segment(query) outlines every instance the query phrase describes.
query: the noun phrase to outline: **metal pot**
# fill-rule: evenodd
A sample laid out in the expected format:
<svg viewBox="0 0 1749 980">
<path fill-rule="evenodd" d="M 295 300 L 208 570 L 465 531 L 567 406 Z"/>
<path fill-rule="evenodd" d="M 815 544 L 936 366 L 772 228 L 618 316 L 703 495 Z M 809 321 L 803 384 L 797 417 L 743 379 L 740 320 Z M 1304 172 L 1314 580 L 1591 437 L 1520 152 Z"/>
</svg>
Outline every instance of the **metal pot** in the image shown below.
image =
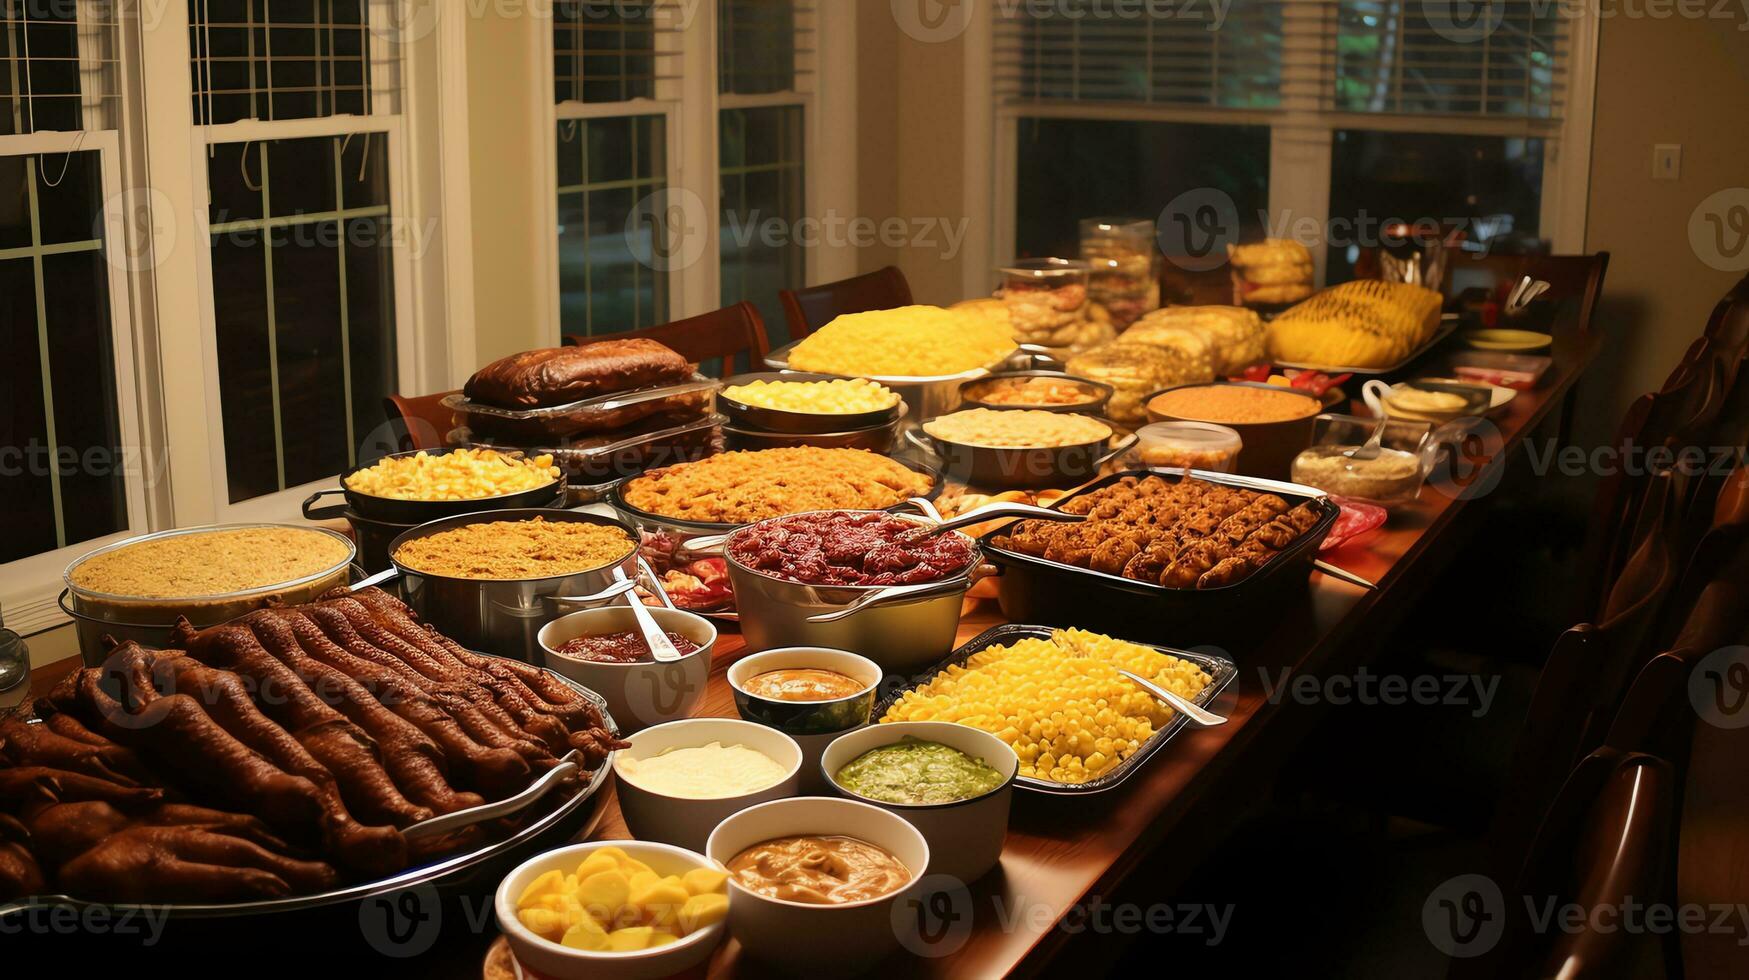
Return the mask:
<svg viewBox="0 0 1749 980">
<path fill-rule="evenodd" d="M 903 399 L 886 408 L 849 414 L 829 414 L 791 411 L 746 404 L 719 392 L 717 396 L 718 409 L 736 430 L 795 435 L 828 435 L 883 427 L 898 421 L 907 412 Z M 761 372 L 736 376 L 724 382 L 724 391 L 758 382 L 822 382 L 842 379 L 832 375 L 794 372 Z"/>
<path fill-rule="evenodd" d="M 944 474 L 981 489 L 1023 489 L 1072 487 L 1095 476 L 1103 465 L 1133 446 L 1137 438 L 1133 433 L 1110 447 L 1107 439 L 1065 446 L 1000 448 L 954 442 L 909 429 L 904 435 L 914 446 L 942 460 Z"/>
<path fill-rule="evenodd" d="M 395 571 L 382 573 L 367 584 L 376 584 L 399 575 L 403 598 L 427 622 L 463 646 L 544 666 L 546 662 L 537 636 L 543 626 L 567 611 L 602 604 L 630 591 L 642 575 L 654 595 L 664 595 L 653 573 L 642 561 L 636 546 L 620 561 L 592 569 L 541 578 L 504 580 L 454 578 L 421 572 L 404 566 L 392 557 L 407 542 L 475 523 L 528 520 L 537 517 L 548 521 L 598 524 L 618 528 L 635 544 L 639 536 L 628 524 L 602 515 L 555 509 L 512 509 L 462 515 L 426 523 L 398 536 L 387 549 Z"/>
<path fill-rule="evenodd" d="M 985 408 L 995 410 L 1035 410 L 1059 413 L 1072 413 L 1099 416 L 1105 412 L 1115 389 L 1110 385 L 1058 371 L 1042 370 L 1005 372 L 965 383 L 959 388 L 962 402 L 961 408 Z M 983 400 L 984 395 L 1006 379 L 1046 378 L 1075 384 L 1083 387 L 1094 396 L 1089 402 L 1059 405 L 1041 405 L 998 403 Z"/>
<path fill-rule="evenodd" d="M 731 554 L 730 543 L 770 522 L 762 521 L 721 536 L 687 541 L 683 551 L 694 555 L 720 552 L 726 562 L 746 646 L 753 652 L 785 647 L 823 647 L 859 653 L 887 671 L 909 673 L 937 661 L 954 645 L 964 595 L 982 573 L 982 553 L 974 539 L 961 535 L 972 548 L 972 560 L 961 573 L 934 582 L 894 586 L 816 586 L 779 579 L 757 571 L 737 561 Z M 932 526 L 932 520 L 898 515 L 923 527 Z"/>
<path fill-rule="evenodd" d="M 374 465 L 384 459 L 411 457 L 423 452 L 429 455 L 443 455 L 464 447 L 451 447 L 446 449 L 420 450 L 390 454 L 353 468 L 340 476 L 338 489 L 318 491 L 303 502 L 303 512 L 308 519 L 324 519 L 342 516 L 333 505 L 315 512 L 325 516 L 312 517 L 312 511 L 322 498 L 337 494 L 343 496 L 353 512 L 369 520 L 394 524 L 415 525 L 446 517 L 497 509 L 541 507 L 548 505 L 565 490 L 566 479 L 563 474 L 543 485 L 517 492 L 479 499 L 444 501 L 409 500 L 376 496 L 351 490 L 346 483 L 353 475 Z"/>
</svg>

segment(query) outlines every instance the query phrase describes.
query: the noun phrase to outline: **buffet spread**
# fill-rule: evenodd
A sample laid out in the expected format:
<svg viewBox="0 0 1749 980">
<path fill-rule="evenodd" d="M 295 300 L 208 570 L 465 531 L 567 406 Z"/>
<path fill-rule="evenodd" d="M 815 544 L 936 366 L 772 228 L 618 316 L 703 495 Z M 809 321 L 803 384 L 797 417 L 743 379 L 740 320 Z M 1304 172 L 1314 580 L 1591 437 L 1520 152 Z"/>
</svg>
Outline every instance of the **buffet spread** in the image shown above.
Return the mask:
<svg viewBox="0 0 1749 980">
<path fill-rule="evenodd" d="M 86 665 L 0 723 L 0 903 L 149 904 L 213 914 L 271 914 L 281 901 L 347 902 L 412 872 L 440 882 L 460 857 L 499 859 L 497 920 L 519 962 L 553 977 L 615 975 L 617 957 L 637 955 L 644 976 L 689 969 L 731 933 L 749 953 L 803 969 L 888 950 L 891 910 L 936 873 L 973 881 L 996 866 L 1015 793 L 1103 793 L 1142 767 L 1236 676 L 1231 659 L 1182 649 L 1258 617 L 1307 581 L 1331 542 L 1356 540 L 1414 498 L 1457 425 L 1496 404 L 1495 385 L 1439 378 L 1380 389 L 1377 419 L 1331 413 L 1349 376 L 1408 363 L 1442 339 L 1439 293 L 1406 283 L 1366 282 L 1313 291 L 1308 256 L 1277 242 L 1234 252 L 1235 306 L 1159 308 L 1151 256 L 1120 221 L 1092 225 L 1084 259 L 1016 264 L 990 300 L 847 314 L 770 358 L 771 371 L 716 381 L 658 342 L 632 338 L 516 354 L 482 367 L 455 397 L 447 448 L 392 454 L 341 475 L 342 508 L 305 514 L 347 520 L 351 536 L 313 525 L 244 525 L 161 532 L 96 551 L 68 567 L 62 605 L 77 620 Z M 749 652 L 727 672 L 740 718 L 694 718 L 720 631 L 739 630 Z M 586 830 L 609 778 L 634 840 L 551 846 Z M 954 648 L 966 605 L 995 599 L 1008 623 Z"/>
</svg>

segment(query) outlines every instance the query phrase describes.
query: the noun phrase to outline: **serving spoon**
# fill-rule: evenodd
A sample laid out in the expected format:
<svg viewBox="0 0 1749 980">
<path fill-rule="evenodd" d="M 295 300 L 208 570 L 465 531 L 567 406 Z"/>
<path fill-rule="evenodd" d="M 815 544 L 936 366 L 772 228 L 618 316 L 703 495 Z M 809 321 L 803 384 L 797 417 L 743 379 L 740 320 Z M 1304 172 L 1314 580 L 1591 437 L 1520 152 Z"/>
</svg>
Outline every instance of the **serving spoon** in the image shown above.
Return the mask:
<svg viewBox="0 0 1749 980">
<path fill-rule="evenodd" d="M 681 660 L 683 656 L 656 621 L 639 597 L 633 592 L 628 592 L 627 597 L 639 630 L 646 645 L 657 662 L 671 662 Z M 615 569 L 615 577 L 624 581 L 632 582 L 621 569 Z"/>
<path fill-rule="evenodd" d="M 1228 723 L 1228 718 L 1208 711 L 1190 701 L 1134 672 L 1121 668 L 1117 668 L 1121 675 L 1182 714 L 1192 723 L 1204 727 L 1211 727 Z"/>
<path fill-rule="evenodd" d="M 935 536 L 946 532 L 996 519 L 1012 517 L 1064 522 L 1078 522 L 1086 520 L 1086 515 L 1069 514 L 1059 510 L 1016 502 L 995 502 L 978 507 L 952 518 L 907 532 L 899 537 L 899 541 L 915 541 Z"/>
</svg>

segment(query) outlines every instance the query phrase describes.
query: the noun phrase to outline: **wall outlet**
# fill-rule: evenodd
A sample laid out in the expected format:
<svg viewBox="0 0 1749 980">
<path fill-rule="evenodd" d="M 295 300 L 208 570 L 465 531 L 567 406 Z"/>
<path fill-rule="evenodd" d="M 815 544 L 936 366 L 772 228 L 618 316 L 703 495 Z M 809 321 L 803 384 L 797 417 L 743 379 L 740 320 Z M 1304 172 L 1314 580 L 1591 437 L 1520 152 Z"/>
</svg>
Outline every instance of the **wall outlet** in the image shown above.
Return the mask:
<svg viewBox="0 0 1749 980">
<path fill-rule="evenodd" d="M 1653 180 L 1676 180 L 1680 178 L 1681 156 L 1681 144 L 1656 144 L 1654 148 L 1652 175 Z"/>
</svg>

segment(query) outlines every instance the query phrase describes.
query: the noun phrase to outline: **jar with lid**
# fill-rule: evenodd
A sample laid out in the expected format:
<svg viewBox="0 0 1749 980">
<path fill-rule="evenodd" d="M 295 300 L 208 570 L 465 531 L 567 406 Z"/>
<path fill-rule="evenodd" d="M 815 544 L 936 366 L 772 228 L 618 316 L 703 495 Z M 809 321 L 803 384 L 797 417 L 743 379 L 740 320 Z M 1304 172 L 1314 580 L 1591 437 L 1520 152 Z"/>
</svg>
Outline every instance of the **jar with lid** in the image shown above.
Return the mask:
<svg viewBox="0 0 1749 980">
<path fill-rule="evenodd" d="M 1017 343 L 1035 345 L 1056 351 L 1074 351 L 1088 348 L 1114 336 L 1109 325 L 1089 320 L 1087 299 L 1090 265 L 1080 260 L 1048 257 L 1017 260 L 999 269 L 1000 285 L 996 294 L 1005 304 Z"/>
<path fill-rule="evenodd" d="M 1145 219 L 1125 218 L 1088 218 L 1080 222 L 1080 255 L 1090 265 L 1089 298 L 1107 311 L 1114 327 L 1121 331 L 1141 316 L 1160 307 L 1160 290 L 1157 273 L 1154 225 Z"/>
</svg>

